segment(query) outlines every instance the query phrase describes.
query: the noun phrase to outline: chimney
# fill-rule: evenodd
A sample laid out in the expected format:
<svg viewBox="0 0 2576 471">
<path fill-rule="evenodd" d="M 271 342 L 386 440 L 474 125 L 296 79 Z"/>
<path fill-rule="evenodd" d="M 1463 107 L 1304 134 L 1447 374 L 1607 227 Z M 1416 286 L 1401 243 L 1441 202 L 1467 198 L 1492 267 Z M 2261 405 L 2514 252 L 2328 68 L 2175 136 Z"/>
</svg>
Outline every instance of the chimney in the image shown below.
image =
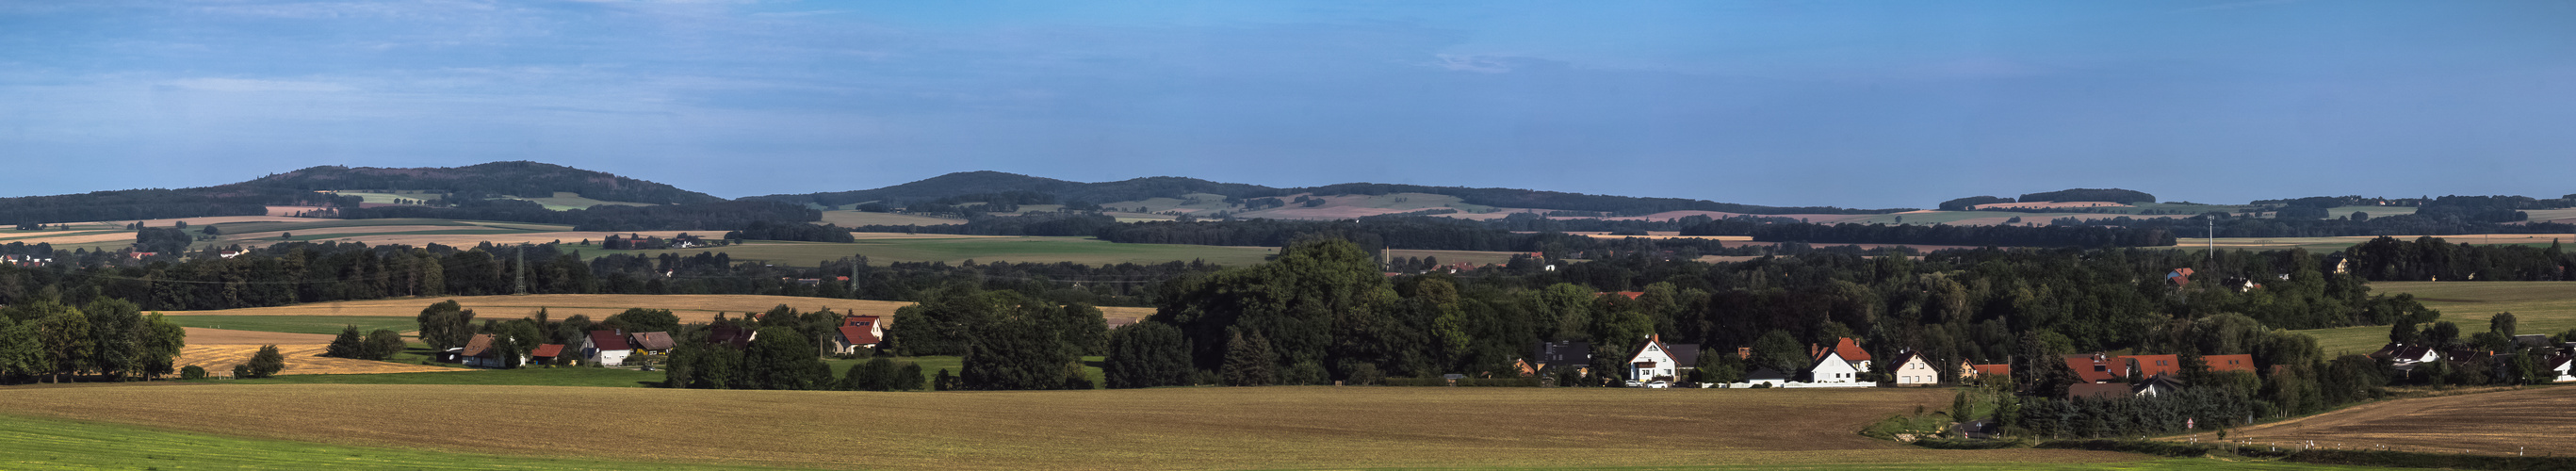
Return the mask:
<svg viewBox="0 0 2576 471">
<path fill-rule="evenodd" d="M 1814 343 L 1810 343 L 1810 357 L 1815 357 L 1821 353 L 1821 350 L 1818 344 Z"/>
<path fill-rule="evenodd" d="M 1737 353 L 1740 359 L 1749 359 L 1751 349 L 1748 347 L 1739 347 Z"/>
<path fill-rule="evenodd" d="M 1649 338 L 1649 342 L 1659 344 L 1660 342 L 1660 337 L 1659 333 L 1655 334 L 1650 334 Z"/>
</svg>

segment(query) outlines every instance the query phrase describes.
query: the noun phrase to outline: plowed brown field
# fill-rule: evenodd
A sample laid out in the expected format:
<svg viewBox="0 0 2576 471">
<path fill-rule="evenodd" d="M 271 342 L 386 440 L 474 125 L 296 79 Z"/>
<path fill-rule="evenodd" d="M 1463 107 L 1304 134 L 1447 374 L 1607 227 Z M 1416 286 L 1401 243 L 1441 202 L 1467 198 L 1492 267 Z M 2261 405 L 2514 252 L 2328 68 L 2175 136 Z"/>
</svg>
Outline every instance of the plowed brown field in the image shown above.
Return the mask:
<svg viewBox="0 0 2576 471">
<path fill-rule="evenodd" d="M 2532 455 L 2569 456 L 2576 453 L 2576 387 L 2559 386 L 2500 392 L 2376 402 L 2309 417 L 2231 430 L 2229 440 L 2288 447 L 2314 445 L 2318 448 L 2379 449 L 2422 452 L 2509 455 L 2526 452 Z M 2213 433 L 2183 437 L 2207 441 L 2216 440 Z"/>
<path fill-rule="evenodd" d="M 1930 389 L 1773 390 L 1662 390 L 1583 388 L 1497 388 L 1275 387 L 1017 392 L 881 393 L 431 385 L 227 385 L 153 388 L 0 389 L 0 413 L 61 417 L 265 438 L 507 454 L 849 469 L 1160 469 L 1491 467 L 1614 467 L 1766 465 L 1835 466 L 1920 463 L 2051 463 L 2137 461 L 2142 455 L 2066 450 L 1927 450 L 1861 437 L 1853 431 L 1888 414 L 1947 404 L 1950 392 Z M 614 437 L 615 445 L 571 437 Z"/>
<path fill-rule="evenodd" d="M 892 316 L 897 308 L 913 304 L 907 302 L 759 295 L 647 295 L 548 294 L 544 295 L 415 298 L 333 302 L 271 307 L 205 311 L 167 311 L 168 315 L 241 315 L 264 316 L 287 315 L 344 316 L 415 316 L 430 304 L 452 299 L 469 309 L 475 310 L 480 318 L 515 318 L 532 315 L 539 308 L 545 308 L 551 318 L 562 319 L 577 314 L 599 319 L 636 307 L 672 310 L 683 322 L 707 322 L 721 312 L 737 317 L 750 312 L 763 312 L 782 304 L 807 312 L 827 307 L 837 312 L 865 315 Z M 1124 325 L 1151 314 L 1152 308 L 1102 307 L 1111 325 Z"/>
</svg>

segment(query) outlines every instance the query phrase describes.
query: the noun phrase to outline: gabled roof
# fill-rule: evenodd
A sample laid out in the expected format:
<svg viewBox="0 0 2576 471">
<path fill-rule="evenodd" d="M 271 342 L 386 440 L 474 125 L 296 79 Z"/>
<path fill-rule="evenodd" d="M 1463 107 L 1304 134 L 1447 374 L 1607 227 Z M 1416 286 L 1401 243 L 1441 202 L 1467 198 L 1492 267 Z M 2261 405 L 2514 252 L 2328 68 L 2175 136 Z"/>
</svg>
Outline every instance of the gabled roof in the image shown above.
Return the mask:
<svg viewBox="0 0 2576 471">
<path fill-rule="evenodd" d="M 873 332 L 870 327 L 845 325 L 837 328 L 842 338 L 849 344 L 862 345 L 879 343 L 880 339 Z"/>
<path fill-rule="evenodd" d="M 1697 363 L 1698 356 L 1700 352 L 1700 344 L 1667 344 L 1667 352 L 1674 360 L 1677 367 L 1694 367 Z"/>
<path fill-rule="evenodd" d="M 1855 362 L 1873 360 L 1868 352 L 1857 345 L 1856 341 L 1851 337 L 1838 338 L 1837 344 L 1830 350 L 1839 355 L 1846 361 Z"/>
<path fill-rule="evenodd" d="M 674 348 L 675 342 L 667 332 L 638 332 L 630 336 L 635 347 L 647 350 L 666 350 Z"/>
<path fill-rule="evenodd" d="M 881 316 L 865 315 L 858 316 L 848 316 L 844 318 L 842 326 L 858 326 L 862 327 L 871 326 L 879 320 Z"/>
<path fill-rule="evenodd" d="M 535 357 L 555 357 L 560 355 L 566 346 L 560 344 L 542 344 L 529 355 Z"/>
<path fill-rule="evenodd" d="M 1573 365 L 1577 366 L 1588 365 L 1590 360 L 1591 346 L 1586 342 L 1562 341 L 1560 342 L 1545 342 L 1535 345 L 1531 356 L 1533 362 L 1538 364 L 1558 366 Z"/>
<path fill-rule="evenodd" d="M 626 342 L 625 337 L 615 330 L 600 330 L 588 332 L 594 348 L 604 351 L 617 350 L 628 350 L 633 348 Z"/>
<path fill-rule="evenodd" d="M 494 339 L 492 334 L 476 334 L 470 338 L 469 342 L 460 352 L 461 356 L 477 357 L 481 357 L 492 349 Z"/>
<path fill-rule="evenodd" d="M 2177 374 L 2182 370 L 2182 366 L 2177 355 L 2132 355 L 2120 357 L 2135 371 L 2134 377 L 2146 377 Z"/>
<path fill-rule="evenodd" d="M 2115 363 L 2100 355 L 2069 355 L 2064 357 L 2064 361 L 2067 367 L 2074 371 L 2087 383 L 2100 383 L 2114 380 L 2125 371 L 2114 371 L 2112 367 Z"/>
<path fill-rule="evenodd" d="M 1890 370 L 1901 368 L 1905 365 L 1923 358 L 1922 354 L 1915 352 L 1907 352 L 1899 355 L 1888 362 L 1887 366 Z M 1925 360 L 1923 363 L 1928 367 L 1931 363 Z"/>
<path fill-rule="evenodd" d="M 738 349 L 746 347 L 756 335 L 756 331 L 749 329 L 742 329 L 729 324 L 724 324 L 713 327 L 707 339 L 708 343 L 724 345 Z"/>
<path fill-rule="evenodd" d="M 1971 369 L 1979 375 L 1988 375 L 2011 376 L 2011 366 L 2008 364 L 1986 364 L 1984 365 L 1971 365 Z"/>
<path fill-rule="evenodd" d="M 2237 355 L 2210 355 L 2202 357 L 2209 370 L 2215 372 L 2233 371 L 2254 372 L 2258 370 L 2251 354 L 2239 354 Z"/>
</svg>

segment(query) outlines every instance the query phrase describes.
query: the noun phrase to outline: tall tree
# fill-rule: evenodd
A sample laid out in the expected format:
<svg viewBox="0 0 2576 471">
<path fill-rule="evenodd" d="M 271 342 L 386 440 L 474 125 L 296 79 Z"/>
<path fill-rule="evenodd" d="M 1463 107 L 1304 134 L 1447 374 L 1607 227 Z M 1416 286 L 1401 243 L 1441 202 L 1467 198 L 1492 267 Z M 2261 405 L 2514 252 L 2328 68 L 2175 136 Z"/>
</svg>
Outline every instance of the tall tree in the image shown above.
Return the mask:
<svg viewBox="0 0 2576 471">
<path fill-rule="evenodd" d="M 1195 372 L 1190 359 L 1188 342 L 1179 329 L 1159 322 L 1144 321 L 1121 327 L 1111 332 L 1108 350 L 1103 367 L 1104 379 L 1108 388 L 1135 388 L 1189 385 Z"/>
</svg>

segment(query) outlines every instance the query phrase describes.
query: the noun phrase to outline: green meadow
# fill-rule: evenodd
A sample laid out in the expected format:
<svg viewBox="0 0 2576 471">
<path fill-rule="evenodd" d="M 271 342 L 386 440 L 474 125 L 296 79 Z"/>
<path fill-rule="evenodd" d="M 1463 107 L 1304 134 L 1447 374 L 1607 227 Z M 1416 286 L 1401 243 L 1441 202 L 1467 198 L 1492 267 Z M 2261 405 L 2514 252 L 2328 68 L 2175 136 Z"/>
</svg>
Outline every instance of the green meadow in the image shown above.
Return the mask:
<svg viewBox="0 0 2576 471">
<path fill-rule="evenodd" d="M 2517 319 L 2517 334 L 2558 334 L 2576 328 L 2576 282 L 2514 281 L 2487 281 L 2483 282 L 2375 282 L 2369 284 L 2375 294 L 2410 293 L 2426 307 L 2441 311 L 2441 320 L 2456 323 L 2464 334 L 2486 331 L 2490 317 L 2502 312 L 2513 312 Z M 2386 344 L 2389 327 L 2381 326 L 2356 327 L 2297 331 L 2317 338 L 2324 351 L 2330 354 L 2350 353 L 2367 354 Z"/>
</svg>

